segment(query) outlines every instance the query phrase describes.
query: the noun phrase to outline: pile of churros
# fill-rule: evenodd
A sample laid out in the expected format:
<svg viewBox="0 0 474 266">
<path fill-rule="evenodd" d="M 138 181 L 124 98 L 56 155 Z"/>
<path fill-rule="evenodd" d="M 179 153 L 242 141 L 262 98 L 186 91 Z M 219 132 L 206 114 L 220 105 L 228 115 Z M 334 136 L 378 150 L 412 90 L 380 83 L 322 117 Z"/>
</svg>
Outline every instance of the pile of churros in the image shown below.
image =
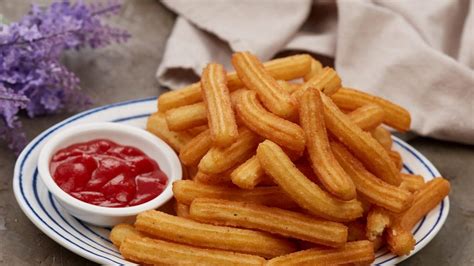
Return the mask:
<svg viewBox="0 0 474 266">
<path fill-rule="evenodd" d="M 147 129 L 168 143 L 179 154 L 185 174 L 184 180 L 172 183 L 176 207 L 173 214 L 152 210 L 139 214 L 134 225 L 121 224 L 113 227 L 110 238 L 127 260 L 145 264 L 256 265 L 306 265 L 369 264 L 374 261 L 374 253 L 385 245 L 393 254 L 406 255 L 414 249 L 415 242 L 412 230 L 418 221 L 448 195 L 451 186 L 446 179 L 439 177 L 425 183 L 423 176 L 401 173 L 403 163 L 400 154 L 392 149 L 392 137 L 386 126 L 402 132 L 409 130 L 411 118 L 408 111 L 389 101 L 358 90 L 343 87 L 340 78 L 334 69 L 322 66 L 317 60 L 305 54 L 276 59 L 263 63 L 250 52 L 237 52 L 231 57 L 235 72 L 227 72 L 221 64 L 209 63 L 203 71 L 200 82 L 162 95 L 158 100 L 158 111 L 148 118 Z"/>
</svg>

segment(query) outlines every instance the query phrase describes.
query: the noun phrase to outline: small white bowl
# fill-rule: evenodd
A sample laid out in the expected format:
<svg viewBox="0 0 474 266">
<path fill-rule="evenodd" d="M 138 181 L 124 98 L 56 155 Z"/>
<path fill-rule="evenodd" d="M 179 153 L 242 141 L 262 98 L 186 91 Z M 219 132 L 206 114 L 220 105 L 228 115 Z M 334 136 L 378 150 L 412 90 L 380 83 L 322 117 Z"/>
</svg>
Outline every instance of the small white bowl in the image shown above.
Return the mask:
<svg viewBox="0 0 474 266">
<path fill-rule="evenodd" d="M 91 123 L 68 127 L 58 132 L 43 146 L 38 159 L 38 169 L 41 179 L 48 189 L 59 203 L 72 215 L 86 222 L 100 226 L 113 226 L 119 223 L 128 222 L 133 222 L 136 215 L 141 212 L 152 209 L 158 208 L 172 198 L 172 182 L 182 179 L 182 170 L 180 162 L 176 154 L 164 141 L 144 130 L 136 127 L 115 123 L 100 122 L 102 123 Z M 52 177 L 49 168 L 51 159 L 58 150 L 76 143 L 89 141 L 96 139 L 107 139 L 115 142 L 121 145 L 127 145 L 135 147 L 139 149 L 158 163 L 161 170 L 165 173 L 168 178 L 167 185 L 161 194 L 154 199 L 136 206 L 112 208 L 99 206 L 87 203 L 75 198 L 64 191 L 58 186 Z"/>
</svg>

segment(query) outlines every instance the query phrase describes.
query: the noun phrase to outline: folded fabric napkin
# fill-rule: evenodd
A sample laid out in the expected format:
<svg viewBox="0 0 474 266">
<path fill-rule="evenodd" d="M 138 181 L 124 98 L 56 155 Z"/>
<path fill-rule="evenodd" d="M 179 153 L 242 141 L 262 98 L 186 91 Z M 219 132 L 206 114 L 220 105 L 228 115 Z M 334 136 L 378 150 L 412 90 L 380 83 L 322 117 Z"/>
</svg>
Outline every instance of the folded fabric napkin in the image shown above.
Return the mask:
<svg viewBox="0 0 474 266">
<path fill-rule="evenodd" d="M 233 51 L 250 51 L 263 60 L 268 60 L 282 50 L 300 50 L 335 58 L 335 67 L 342 79 L 344 86 L 355 88 L 384 97 L 407 108 L 412 115 L 412 129 L 419 134 L 452 141 L 474 144 L 474 52 L 474 2 L 467 0 L 401 0 L 395 1 L 373 0 L 342 0 L 338 1 L 284 0 L 270 1 L 234 0 L 162 0 L 165 5 L 179 15 L 168 42 L 162 62 L 157 71 L 157 78 L 164 85 L 176 90 L 195 80 L 208 62 L 219 62 L 231 69 L 230 59 Z"/>
</svg>

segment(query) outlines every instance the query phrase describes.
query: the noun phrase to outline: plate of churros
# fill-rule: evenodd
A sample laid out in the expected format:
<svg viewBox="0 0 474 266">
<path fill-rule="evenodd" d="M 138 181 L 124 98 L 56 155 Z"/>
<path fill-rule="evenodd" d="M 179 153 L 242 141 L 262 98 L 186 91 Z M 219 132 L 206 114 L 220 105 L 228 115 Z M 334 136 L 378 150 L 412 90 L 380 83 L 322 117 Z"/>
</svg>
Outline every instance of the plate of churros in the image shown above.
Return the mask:
<svg viewBox="0 0 474 266">
<path fill-rule="evenodd" d="M 15 168 L 13 187 L 19 206 L 38 228 L 61 245 L 83 257 L 101 264 L 218 265 L 394 265 L 413 255 L 429 243 L 441 229 L 448 215 L 450 184 L 425 157 L 408 144 L 391 134 L 391 130 L 406 132 L 410 127 L 410 114 L 405 108 L 380 97 L 342 85 L 342 80 L 333 68 L 323 66 L 306 53 L 262 62 L 250 52 L 236 52 L 232 58 L 233 70 L 227 70 L 220 64 L 210 63 L 203 70 L 200 82 L 162 94 L 157 98 L 139 99 L 100 107 L 80 113 L 46 130 L 32 141 L 19 156 Z M 55 135 L 69 127 L 99 122 L 112 122 L 136 127 L 149 132 L 169 146 L 169 156 L 178 156 L 182 167 L 182 178 L 166 180 L 167 169 L 162 172 L 144 146 L 143 152 L 121 144 L 119 136 L 112 142 L 105 140 L 90 141 L 62 148 L 51 160 L 51 174 L 58 186 L 81 206 L 97 205 L 101 208 L 138 208 L 163 191 L 172 190 L 172 198 L 159 208 L 146 209 L 130 218 L 95 225 L 80 219 L 45 186 L 38 171 L 38 158 L 42 150 Z"/>
</svg>

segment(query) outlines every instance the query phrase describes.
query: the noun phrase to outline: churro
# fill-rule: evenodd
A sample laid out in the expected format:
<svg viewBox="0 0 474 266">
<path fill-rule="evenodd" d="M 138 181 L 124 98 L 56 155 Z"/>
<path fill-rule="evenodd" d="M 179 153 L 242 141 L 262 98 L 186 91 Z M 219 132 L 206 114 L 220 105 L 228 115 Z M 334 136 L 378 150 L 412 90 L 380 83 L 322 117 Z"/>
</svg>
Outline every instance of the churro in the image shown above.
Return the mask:
<svg viewBox="0 0 474 266">
<path fill-rule="evenodd" d="M 321 63 L 317 60 L 313 58 L 311 58 L 311 64 L 310 71 L 303 77 L 304 81 L 307 81 L 316 76 L 321 74 L 323 67 Z"/>
<path fill-rule="evenodd" d="M 366 235 L 369 240 L 374 241 L 378 238 L 382 236 L 386 228 L 391 225 L 391 217 L 389 213 L 384 209 L 375 205 L 369 212 L 367 216 Z"/>
<path fill-rule="evenodd" d="M 247 190 L 238 188 L 231 187 L 217 186 L 202 184 L 189 180 L 181 180 L 173 183 L 173 193 L 177 201 L 186 205 L 190 205 L 193 200 L 197 198 L 209 198 L 224 199 L 234 201 L 246 202 L 260 204 L 267 206 L 288 209 L 293 209 L 297 207 L 296 203 L 289 198 L 282 189 L 276 186 L 261 187 L 257 187 L 251 190 Z"/>
<path fill-rule="evenodd" d="M 339 109 L 330 98 L 323 94 L 321 94 L 322 100 L 324 104 L 324 115 L 327 128 L 338 140 L 345 144 L 356 157 L 358 157 L 367 168 L 378 177 L 390 184 L 398 186 L 401 181 L 399 173 L 387 152 L 369 133 L 365 132 L 356 125 L 343 113 Z"/>
<path fill-rule="evenodd" d="M 384 116 L 384 110 L 379 106 L 375 104 L 369 104 L 360 107 L 351 112 L 347 115 L 351 121 L 361 128 L 361 129 L 369 131 L 379 126 L 383 122 Z"/>
<path fill-rule="evenodd" d="M 188 218 L 190 217 L 189 210 L 189 206 L 176 201 L 174 205 L 174 209 L 176 214 L 176 216 L 184 218 Z"/>
<path fill-rule="evenodd" d="M 351 179 L 342 168 L 334 157 L 330 147 L 324 121 L 323 106 L 321 99 L 320 92 L 315 89 L 309 89 L 304 92 L 299 100 L 299 113 L 300 123 L 305 133 L 307 149 L 313 170 L 323 185 L 330 193 L 343 200 L 350 200 L 355 198 L 356 194 L 355 186 Z"/>
<path fill-rule="evenodd" d="M 310 88 L 314 88 L 326 94 L 327 95 L 331 95 L 338 91 L 341 86 L 341 80 L 337 73 L 333 69 L 329 67 L 325 67 L 319 75 L 314 76 L 303 84 L 299 89 L 292 93 L 292 95 L 295 99 L 299 99 L 304 92 Z"/>
<path fill-rule="evenodd" d="M 205 224 L 153 210 L 150 210 L 139 214 L 136 219 L 135 226 L 137 230 L 158 238 L 184 244 L 202 247 L 218 249 L 251 254 L 264 257 L 269 258 L 289 253 L 295 251 L 294 245 L 290 242 L 267 233 L 243 229 Z"/>
<path fill-rule="evenodd" d="M 209 130 L 207 130 L 202 132 L 196 136 L 183 146 L 179 154 L 179 157 L 182 163 L 187 166 L 196 166 L 205 154 L 208 152 L 212 145 L 212 142 Z"/>
<path fill-rule="evenodd" d="M 269 139 L 288 149 L 298 151 L 303 151 L 305 147 L 305 142 L 304 133 L 300 126 L 294 123 L 279 117 L 265 110 L 258 100 L 255 92 L 246 90 L 247 91 L 241 91 L 237 97 L 237 101 L 236 110 L 238 115 L 247 127 L 265 138 Z"/>
<path fill-rule="evenodd" d="M 399 187 L 413 193 L 421 189 L 425 184 L 424 178 L 420 175 L 411 174 L 401 173 L 402 182 Z"/>
<path fill-rule="evenodd" d="M 262 181 L 265 176 L 265 173 L 258 160 L 255 155 L 234 169 L 230 176 L 233 183 L 239 187 L 245 189 L 252 189 L 258 184 Z"/>
<path fill-rule="evenodd" d="M 373 138 L 377 140 L 387 151 L 390 151 L 392 148 L 393 142 L 391 134 L 388 130 L 381 126 L 379 126 L 374 129 L 370 131 L 371 134 Z"/>
<path fill-rule="evenodd" d="M 236 140 L 238 134 L 237 127 L 230 99 L 229 91 L 226 85 L 226 73 L 223 66 L 219 64 L 211 63 L 203 70 L 201 81 L 201 88 L 204 104 L 205 102 L 207 113 L 208 123 L 212 140 L 214 145 L 223 147 L 229 145 Z"/>
<path fill-rule="evenodd" d="M 120 248 L 120 252 L 126 259 L 144 264 L 157 265 L 194 265 L 198 262 L 204 265 L 212 265 L 216 266 L 227 265 L 252 265 L 261 266 L 265 263 L 265 259 L 261 257 L 252 255 L 236 253 L 227 251 L 200 248 L 144 237 L 133 237 L 125 239 Z"/>
<path fill-rule="evenodd" d="M 212 185 L 231 185 L 232 181 L 230 177 L 230 173 L 231 173 L 233 169 L 232 168 L 230 169 L 225 171 L 221 173 L 215 174 L 208 174 L 198 170 L 198 171 L 194 177 L 193 180 L 199 183 L 207 184 Z"/>
<path fill-rule="evenodd" d="M 273 78 L 283 80 L 291 80 L 302 77 L 308 73 L 311 67 L 311 56 L 304 54 L 300 55 L 295 55 L 276 59 L 263 63 L 263 65 L 268 72 Z M 200 82 L 197 82 L 180 89 L 171 91 L 163 94 L 158 98 L 158 109 L 162 112 L 182 106 L 196 103 L 202 100 L 201 90 L 201 86 Z M 227 85 L 230 91 L 243 87 L 243 84 L 235 72 L 227 73 Z"/>
<path fill-rule="evenodd" d="M 232 63 L 240 79 L 245 85 L 249 89 L 256 91 L 264 106 L 273 113 L 278 116 L 285 118 L 289 118 L 294 116 L 296 112 L 296 104 L 289 93 L 283 88 L 277 82 L 268 72 L 257 58 L 249 52 L 238 52 L 233 54 L 232 59 Z"/>
<path fill-rule="evenodd" d="M 174 132 L 169 129 L 166 122 L 165 115 L 161 113 L 154 113 L 149 117 L 147 121 L 146 130 L 152 133 L 160 138 L 173 148 L 175 151 L 179 152 L 182 147 L 193 138 L 189 133 L 185 132 Z"/>
<path fill-rule="evenodd" d="M 390 151 L 387 151 L 392 161 L 395 165 L 398 171 L 401 171 L 403 168 L 403 163 L 402 158 L 399 152 L 392 150 L 388 150 Z"/>
<path fill-rule="evenodd" d="M 336 247 L 342 246 L 347 240 L 347 227 L 339 223 L 314 218 L 311 216 L 277 208 L 268 207 L 257 204 L 214 199 L 198 198 L 191 203 L 190 210 L 190 214 L 193 219 L 213 224 L 252 229 L 303 240 L 327 246 Z"/>
<path fill-rule="evenodd" d="M 199 102 L 194 104 L 182 106 L 177 108 L 166 111 L 165 114 L 167 125 L 170 130 L 179 131 L 190 129 L 197 126 L 206 125 L 208 120 L 207 117 L 205 104 L 203 102 Z"/>
<path fill-rule="evenodd" d="M 113 244 L 119 249 L 122 243 L 126 238 L 133 237 L 143 237 L 146 235 L 136 230 L 132 225 L 128 224 L 119 224 L 114 226 L 110 233 L 109 237 Z"/>
<path fill-rule="evenodd" d="M 363 211 L 359 202 L 355 200 L 347 201 L 339 200 L 323 190 L 317 185 L 304 176 L 295 166 L 289 158 L 279 146 L 271 141 L 267 140 L 258 145 L 257 151 L 257 157 L 266 173 L 273 178 L 274 182 L 278 184 L 288 195 L 291 198 L 303 208 L 318 216 L 335 221 L 351 221 L 361 216 Z"/>
<path fill-rule="evenodd" d="M 412 195 L 407 191 L 387 183 L 376 177 L 364 168 L 361 162 L 354 157 L 341 143 L 331 142 L 331 147 L 336 158 L 347 174 L 352 177 L 357 190 L 363 196 L 372 203 L 398 213 L 408 208 L 413 199 Z"/>
<path fill-rule="evenodd" d="M 348 242 L 342 248 L 334 249 L 325 249 L 317 248 L 309 249 L 274 258 L 268 261 L 266 265 L 268 266 L 285 265 L 338 265 L 344 264 L 345 265 L 354 263 L 361 264 L 368 264 L 374 261 L 375 257 L 373 243 L 367 240 L 362 240 L 360 241 Z"/>
<path fill-rule="evenodd" d="M 216 174 L 221 173 L 242 162 L 243 162 L 252 156 L 260 140 L 259 136 L 246 128 L 242 127 L 239 130 L 239 134 L 237 140 L 227 147 L 212 147 L 204 156 L 201 160 L 198 165 L 199 170 L 207 174 Z"/>
<path fill-rule="evenodd" d="M 384 123 L 391 127 L 403 132 L 409 130 L 411 121 L 410 113 L 405 109 L 400 106 L 380 97 L 376 96 L 360 91 L 354 89 L 346 88 L 340 88 L 338 92 L 332 95 L 331 97 L 337 106 L 344 109 L 354 110 L 355 109 L 368 104 L 376 104 L 383 108 L 385 113 L 384 116 Z"/>
</svg>

